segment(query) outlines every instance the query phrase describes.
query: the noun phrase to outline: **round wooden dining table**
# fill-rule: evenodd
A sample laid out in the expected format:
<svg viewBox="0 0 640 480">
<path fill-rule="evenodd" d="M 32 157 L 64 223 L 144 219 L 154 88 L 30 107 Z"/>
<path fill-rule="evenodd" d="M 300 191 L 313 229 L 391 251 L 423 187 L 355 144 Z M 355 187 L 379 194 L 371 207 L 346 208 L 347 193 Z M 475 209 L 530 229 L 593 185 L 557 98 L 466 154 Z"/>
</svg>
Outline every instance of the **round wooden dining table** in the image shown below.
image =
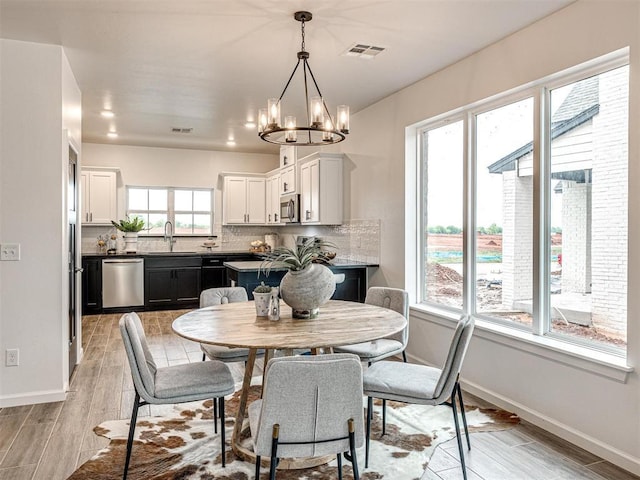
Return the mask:
<svg viewBox="0 0 640 480">
<path fill-rule="evenodd" d="M 245 460 L 255 462 L 255 456 L 252 451 L 240 445 L 240 441 L 256 354 L 259 349 L 265 349 L 265 367 L 274 349 L 283 350 L 285 355 L 291 355 L 294 349 L 309 349 L 313 352 L 338 346 L 370 341 L 389 336 L 404 329 L 407 323 L 404 316 L 390 309 L 354 302 L 332 300 L 321 306 L 319 316 L 314 319 L 294 319 L 290 307 L 283 303 L 280 313 L 280 320 L 274 321 L 264 317 L 257 317 L 254 301 L 223 304 L 194 310 L 179 317 L 172 324 L 173 331 L 179 336 L 200 343 L 249 349 L 237 415 L 231 442 L 233 452 Z M 279 462 L 279 468 L 305 468 L 325 463 L 327 460 L 308 459 L 301 461 Z"/>
</svg>

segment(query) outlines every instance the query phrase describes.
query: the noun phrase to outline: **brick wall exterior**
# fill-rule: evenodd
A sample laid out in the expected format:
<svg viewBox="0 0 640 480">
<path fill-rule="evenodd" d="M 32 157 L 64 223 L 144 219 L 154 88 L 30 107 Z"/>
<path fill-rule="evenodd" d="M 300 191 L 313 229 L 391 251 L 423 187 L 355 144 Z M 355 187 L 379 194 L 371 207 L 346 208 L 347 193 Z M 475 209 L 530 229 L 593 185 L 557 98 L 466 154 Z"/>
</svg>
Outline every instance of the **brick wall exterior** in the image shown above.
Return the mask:
<svg viewBox="0 0 640 480">
<path fill-rule="evenodd" d="M 628 91 L 627 86 L 628 66 L 600 75 L 599 91 L 600 113 L 594 117 L 593 140 L 594 144 L 592 210 L 593 223 L 592 228 L 592 321 L 595 327 L 626 339 L 627 307 L 627 297 L 628 207 Z"/>
<path fill-rule="evenodd" d="M 591 247 L 590 243 L 591 235 L 591 185 L 585 183 L 577 184 L 576 182 L 562 181 L 562 293 L 578 293 L 585 294 L 591 292 Z"/>
<path fill-rule="evenodd" d="M 503 218 L 502 251 L 503 257 L 502 274 L 502 305 L 509 310 L 515 308 L 515 304 L 522 300 L 531 300 L 533 290 L 533 249 L 532 245 L 533 233 L 533 214 L 532 210 L 533 200 L 533 176 L 518 177 L 515 170 L 503 173 Z"/>
</svg>

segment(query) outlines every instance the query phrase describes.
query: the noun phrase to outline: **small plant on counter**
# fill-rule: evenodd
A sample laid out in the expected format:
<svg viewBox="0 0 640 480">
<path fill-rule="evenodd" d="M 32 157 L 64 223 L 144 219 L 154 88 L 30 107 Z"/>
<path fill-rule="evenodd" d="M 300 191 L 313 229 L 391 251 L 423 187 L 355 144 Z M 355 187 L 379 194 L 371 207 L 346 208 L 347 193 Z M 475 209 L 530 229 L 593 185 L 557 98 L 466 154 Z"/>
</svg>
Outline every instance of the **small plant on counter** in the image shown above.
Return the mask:
<svg viewBox="0 0 640 480">
<path fill-rule="evenodd" d="M 126 217 L 128 218 L 118 221 L 120 222 L 111 221 L 112 225 L 118 230 L 126 233 L 129 232 L 139 232 L 144 229 L 145 225 L 143 219 L 135 215 L 133 218 Z"/>
</svg>

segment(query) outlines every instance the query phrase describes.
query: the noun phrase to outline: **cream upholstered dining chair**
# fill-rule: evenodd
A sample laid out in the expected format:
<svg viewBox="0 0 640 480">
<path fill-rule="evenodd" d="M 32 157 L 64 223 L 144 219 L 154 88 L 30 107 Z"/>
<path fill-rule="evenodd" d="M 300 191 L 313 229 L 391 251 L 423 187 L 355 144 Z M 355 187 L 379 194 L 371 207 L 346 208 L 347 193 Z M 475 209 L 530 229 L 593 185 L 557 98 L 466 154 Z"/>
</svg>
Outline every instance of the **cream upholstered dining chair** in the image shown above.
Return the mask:
<svg viewBox="0 0 640 480">
<path fill-rule="evenodd" d="M 259 479 L 261 456 L 270 456 L 270 479 L 275 480 L 275 471 L 279 458 L 314 457 L 337 454 L 339 480 L 342 479 L 342 454 L 351 462 L 355 480 L 359 479 L 356 450 L 363 442 L 362 373 L 361 364 L 357 356 L 349 354 L 329 354 L 327 355 L 278 357 L 270 360 L 266 370 L 262 400 L 257 400 L 249 405 L 249 418 L 256 459 L 255 479 Z"/>
<path fill-rule="evenodd" d="M 383 399 L 383 436 L 386 420 L 386 400 L 425 405 L 439 405 L 444 404 L 452 408 L 460 457 L 464 479 L 467 479 L 466 470 L 459 425 L 456 398 L 459 402 L 468 448 L 471 449 L 461 388 L 459 382 L 459 376 L 464 358 L 474 329 L 474 320 L 468 316 L 463 316 L 458 323 L 452 339 L 447 357 L 442 369 L 421 365 L 389 361 L 378 362 L 368 368 L 363 375 L 363 392 L 368 397 L 367 408 L 367 416 L 365 466 L 368 467 L 370 431 L 373 406 L 373 398 Z"/>
<path fill-rule="evenodd" d="M 388 337 L 367 342 L 337 347 L 334 347 L 334 352 L 351 353 L 359 356 L 362 361 L 366 361 L 369 365 L 385 358 L 402 353 L 404 362 L 407 362 L 405 350 L 408 342 L 409 332 L 408 322 L 406 326 L 402 331 Z M 408 307 L 409 303 L 407 291 L 401 289 L 385 287 L 371 287 L 367 292 L 364 303 L 368 304 L 391 309 L 403 315 L 408 320 Z"/>
<path fill-rule="evenodd" d="M 151 404 L 172 404 L 211 399 L 220 411 L 221 431 L 221 454 L 223 468 L 225 464 L 224 396 L 232 394 L 234 390 L 234 381 L 228 366 L 221 362 L 203 362 L 184 364 L 166 367 L 157 367 L 149 349 L 141 321 L 137 314 L 132 312 L 122 316 L 119 325 L 131 371 L 135 392 L 135 397 L 131 416 L 123 478 L 126 480 L 132 449 L 138 410 L 140 406 Z M 217 419 L 213 419 L 217 431 Z"/>
<path fill-rule="evenodd" d="M 216 305 L 238 302 L 244 302 L 248 301 L 248 296 L 244 287 L 221 287 L 207 289 L 201 292 L 200 299 L 200 308 Z M 242 361 L 246 362 L 249 354 L 249 350 L 244 348 L 233 348 L 222 346 L 201 344 L 200 346 L 203 353 L 203 362 L 207 358 L 224 362 L 237 362 Z M 257 352 L 260 354 L 264 354 L 264 350 Z"/>
</svg>

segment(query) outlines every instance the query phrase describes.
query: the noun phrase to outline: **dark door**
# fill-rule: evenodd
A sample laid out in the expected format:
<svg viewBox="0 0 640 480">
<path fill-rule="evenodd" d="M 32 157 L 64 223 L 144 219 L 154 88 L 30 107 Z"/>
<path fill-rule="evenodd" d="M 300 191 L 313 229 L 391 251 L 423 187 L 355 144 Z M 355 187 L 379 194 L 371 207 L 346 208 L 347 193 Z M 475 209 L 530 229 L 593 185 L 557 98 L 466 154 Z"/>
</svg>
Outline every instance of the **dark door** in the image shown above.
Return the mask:
<svg viewBox="0 0 640 480">
<path fill-rule="evenodd" d="M 77 362 L 77 334 L 78 322 L 76 316 L 76 282 L 77 272 L 82 269 L 77 269 L 76 262 L 76 236 L 77 232 L 76 228 L 77 212 L 77 182 L 78 178 L 77 165 L 77 154 L 70 145 L 69 150 L 68 191 L 68 223 L 67 232 L 68 254 L 68 278 L 69 304 L 68 308 L 69 354 L 69 377 L 72 374 Z"/>
</svg>

